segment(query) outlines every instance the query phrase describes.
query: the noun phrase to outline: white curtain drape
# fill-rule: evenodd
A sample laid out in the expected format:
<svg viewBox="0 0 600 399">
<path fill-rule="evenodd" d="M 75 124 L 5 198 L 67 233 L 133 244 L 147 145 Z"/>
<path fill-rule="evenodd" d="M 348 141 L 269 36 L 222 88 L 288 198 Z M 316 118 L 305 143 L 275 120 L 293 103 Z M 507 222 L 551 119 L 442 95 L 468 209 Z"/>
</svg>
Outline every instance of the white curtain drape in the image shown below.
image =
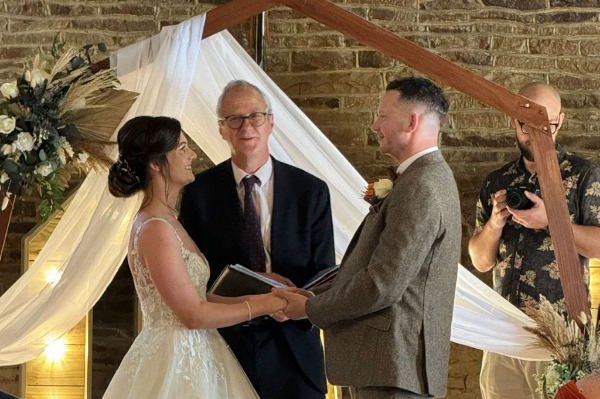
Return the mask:
<svg viewBox="0 0 600 399">
<path fill-rule="evenodd" d="M 124 89 L 139 92 L 140 96 L 124 120 L 144 114 L 173 116 L 180 119 L 185 131 L 216 164 L 229 157 L 229 149 L 218 133 L 215 109 L 218 96 L 226 83 L 234 79 L 244 79 L 260 87 L 266 92 L 272 103 L 276 127 L 270 141 L 271 152 L 279 160 L 296 165 L 325 180 L 330 188 L 335 229 L 336 252 L 339 259 L 367 210 L 367 204 L 359 198 L 366 183 L 351 165 L 314 125 L 255 63 L 226 31 L 201 41 L 204 16 L 200 16 L 164 29 L 159 35 L 118 51 L 111 59 Z M 33 265 L 0 299 L 0 366 L 23 363 L 36 357 L 44 350 L 48 340 L 62 336 L 90 310 L 109 284 L 125 256 L 131 221 L 139 206 L 140 198 L 116 199 L 108 194 L 105 172 L 92 172 L 86 179 L 58 225 Z M 533 337 L 524 331 L 523 326 L 534 326 L 532 321 L 459 265 L 459 273 L 452 330 L 452 341 L 462 344 L 526 359 L 550 359 L 547 351 L 530 349 Z M 50 269 L 57 269 L 63 274 L 59 282 L 51 285 L 45 277 Z"/>
</svg>

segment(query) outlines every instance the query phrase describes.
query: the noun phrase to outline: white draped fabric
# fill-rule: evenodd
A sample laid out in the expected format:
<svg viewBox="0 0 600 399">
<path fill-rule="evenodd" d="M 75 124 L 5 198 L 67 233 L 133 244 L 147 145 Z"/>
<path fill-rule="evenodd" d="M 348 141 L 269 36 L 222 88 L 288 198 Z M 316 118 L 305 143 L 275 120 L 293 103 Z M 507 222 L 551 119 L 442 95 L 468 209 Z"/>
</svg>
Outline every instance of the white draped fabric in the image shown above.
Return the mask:
<svg viewBox="0 0 600 399">
<path fill-rule="evenodd" d="M 271 100 L 276 127 L 270 141 L 271 152 L 279 160 L 296 165 L 325 180 L 331 192 L 337 257 L 341 258 L 352 234 L 367 211 L 367 204 L 358 197 L 367 183 L 319 130 L 256 64 L 226 31 L 201 41 L 204 16 L 199 16 L 175 26 L 166 28 L 157 36 L 118 51 L 111 59 L 124 88 L 141 94 L 125 119 L 144 114 L 172 116 L 181 119 L 184 130 L 216 164 L 229 157 L 229 149 L 218 133 L 215 109 L 218 96 L 226 83 L 234 79 L 245 79 L 262 88 Z M 85 180 L 57 227 L 31 268 L 0 298 L 0 366 L 23 363 L 40 355 L 50 339 L 62 336 L 89 311 L 105 290 L 125 257 L 131 221 L 140 204 L 140 197 L 126 200 L 114 198 L 108 194 L 106 172 L 92 172 Z M 532 337 L 522 326 L 534 326 L 532 321 L 459 265 L 459 271 L 452 334 L 453 342 L 526 359 L 550 359 L 546 351 L 531 349 Z M 47 282 L 46 275 L 50 269 L 58 269 L 63 275 L 55 285 Z"/>
</svg>

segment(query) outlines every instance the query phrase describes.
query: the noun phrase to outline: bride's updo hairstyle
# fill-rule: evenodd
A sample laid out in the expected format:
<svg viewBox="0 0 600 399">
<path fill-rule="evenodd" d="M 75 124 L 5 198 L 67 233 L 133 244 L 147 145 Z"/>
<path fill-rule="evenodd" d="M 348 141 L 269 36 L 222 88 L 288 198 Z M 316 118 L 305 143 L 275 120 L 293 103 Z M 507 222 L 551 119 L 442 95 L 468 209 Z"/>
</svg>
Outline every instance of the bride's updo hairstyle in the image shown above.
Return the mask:
<svg viewBox="0 0 600 399">
<path fill-rule="evenodd" d="M 150 180 L 148 168 L 150 163 L 155 162 L 168 169 L 167 153 L 177 147 L 180 138 L 181 126 L 179 121 L 172 118 L 161 116 L 154 117 L 150 116 L 138 116 L 125 123 L 118 132 L 117 141 L 119 152 L 118 160 L 110 167 L 108 178 L 109 192 L 116 197 L 129 197 L 137 193 L 148 189 Z"/>
</svg>

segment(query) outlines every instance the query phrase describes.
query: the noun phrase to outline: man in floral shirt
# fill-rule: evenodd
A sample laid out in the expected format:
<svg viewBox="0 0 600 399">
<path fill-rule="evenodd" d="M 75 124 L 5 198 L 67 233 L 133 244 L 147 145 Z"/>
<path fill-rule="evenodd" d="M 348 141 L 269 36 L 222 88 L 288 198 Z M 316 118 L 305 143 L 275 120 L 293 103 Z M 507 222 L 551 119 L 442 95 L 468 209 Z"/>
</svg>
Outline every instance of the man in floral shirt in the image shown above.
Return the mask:
<svg viewBox="0 0 600 399">
<path fill-rule="evenodd" d="M 481 273 L 493 269 L 494 289 L 518 308 L 538 304 L 541 295 L 545 296 L 557 310 L 566 314 L 565 301 L 550 235 L 544 201 L 540 192 L 537 171 L 527 126 L 515 119 L 510 119 L 511 126 L 515 128 L 517 143 L 521 153 L 521 157 L 490 173 L 483 184 L 477 206 L 476 224 L 474 233 L 469 243 L 469 252 L 474 265 Z M 567 152 L 557 145 L 556 152 L 572 225 L 576 248 L 579 254 L 587 286 L 589 279 L 588 259 L 600 257 L 600 167 L 578 156 Z M 516 398 L 542 398 L 535 375 L 545 373 L 546 362 L 534 362 L 515 359 L 490 352 L 484 352 L 480 381 L 483 399 Z M 548 113 L 553 141 L 564 122 L 565 114 L 561 112 L 561 102 L 559 94 L 550 86 L 539 83 L 530 83 L 520 90 L 520 94 L 545 107 Z M 509 187 L 525 187 L 525 209 L 512 200 L 519 197 L 507 197 Z M 507 203 L 513 204 L 512 209 Z"/>
</svg>

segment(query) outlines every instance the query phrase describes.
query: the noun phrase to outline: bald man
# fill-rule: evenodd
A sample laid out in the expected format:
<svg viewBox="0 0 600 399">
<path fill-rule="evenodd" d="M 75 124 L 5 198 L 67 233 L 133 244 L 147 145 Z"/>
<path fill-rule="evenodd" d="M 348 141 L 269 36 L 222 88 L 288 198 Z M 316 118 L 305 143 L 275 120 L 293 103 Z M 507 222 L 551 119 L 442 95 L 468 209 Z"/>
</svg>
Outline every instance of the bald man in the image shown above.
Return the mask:
<svg viewBox="0 0 600 399">
<path fill-rule="evenodd" d="M 518 308 L 537 304 L 543 295 L 560 311 L 566 315 L 566 307 L 548 227 L 547 215 L 538 180 L 538 165 L 534 157 L 529 135 L 530 127 L 515 119 L 511 119 L 510 124 L 515 129 L 517 145 L 521 153 L 519 158 L 490 173 L 484 181 L 477 206 L 475 231 L 469 243 L 469 253 L 474 266 L 481 272 L 493 271 L 493 286 L 496 291 Z M 600 168 L 587 160 L 566 151 L 556 144 L 556 151 L 576 245 L 587 285 L 589 281 L 589 258 L 600 258 Z M 511 358 L 485 351 L 480 376 L 480 383 L 483 399 L 515 398 L 524 399 L 543 398 L 542 392 L 536 392 L 538 381 L 534 376 L 545 374 L 547 362 L 534 362 Z M 546 108 L 554 142 L 564 122 L 565 115 L 561 110 L 561 98 L 555 89 L 543 83 L 531 83 L 520 89 L 519 94 Z"/>
</svg>

